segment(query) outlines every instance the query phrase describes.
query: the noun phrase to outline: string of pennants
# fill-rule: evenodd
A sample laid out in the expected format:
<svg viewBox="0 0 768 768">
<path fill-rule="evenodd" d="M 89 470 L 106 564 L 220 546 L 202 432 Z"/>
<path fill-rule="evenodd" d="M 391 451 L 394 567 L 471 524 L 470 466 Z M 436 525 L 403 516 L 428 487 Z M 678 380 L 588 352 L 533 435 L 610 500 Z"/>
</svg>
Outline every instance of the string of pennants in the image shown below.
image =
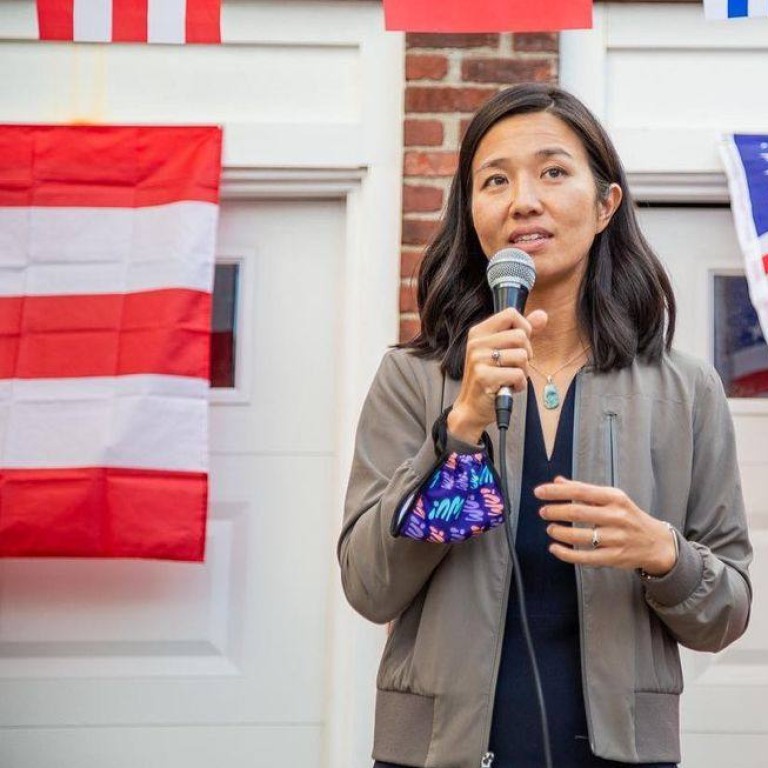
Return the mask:
<svg viewBox="0 0 768 768">
<path fill-rule="evenodd" d="M 37 0 L 37 38 L 46 41 L 103 42 L 180 44 L 191 43 L 214 44 L 226 42 L 226 28 L 222 33 L 223 0 Z M 383 0 L 386 29 L 396 31 L 448 33 L 553 31 L 592 28 L 592 0 L 421 0 Z M 705 18 L 712 20 L 739 19 L 768 16 L 768 0 L 703 0 Z"/>
</svg>

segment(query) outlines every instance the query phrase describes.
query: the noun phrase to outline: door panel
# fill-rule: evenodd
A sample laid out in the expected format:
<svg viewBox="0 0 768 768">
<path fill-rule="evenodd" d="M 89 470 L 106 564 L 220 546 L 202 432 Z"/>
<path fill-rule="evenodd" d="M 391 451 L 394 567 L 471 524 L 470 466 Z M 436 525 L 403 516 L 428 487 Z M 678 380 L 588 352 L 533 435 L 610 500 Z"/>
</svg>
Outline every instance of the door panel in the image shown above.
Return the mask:
<svg viewBox="0 0 768 768">
<path fill-rule="evenodd" d="M 340 288 L 340 263 L 345 249 L 345 208 L 343 200 L 224 201 L 217 245 L 222 258 L 241 264 L 238 304 L 236 390 L 212 390 L 210 510 L 206 560 L 203 564 L 140 561 L 0 560 L 0 765 L 12 768 L 92 768 L 206 766 L 223 762 L 229 768 L 284 765 L 319 766 L 325 709 L 327 611 L 333 559 L 333 491 L 336 345 Z"/>
<path fill-rule="evenodd" d="M 768 727 L 764 715 L 764 705 L 768 697 L 768 488 L 768 458 L 764 449 L 768 425 L 768 400 L 731 400 L 745 500 L 755 554 L 755 560 L 751 572 L 755 596 L 750 627 L 745 636 L 720 654 L 683 653 L 686 687 L 682 700 L 683 750 L 686 765 L 704 768 L 725 765 L 737 765 L 741 768 L 763 768 L 768 744 Z M 712 362 L 713 334 L 712 276 L 716 273 L 730 274 L 743 272 L 743 262 L 739 250 L 730 210 L 726 208 L 646 208 L 640 213 L 641 225 L 671 275 L 678 304 L 678 328 L 675 339 L 675 347 Z"/>
<path fill-rule="evenodd" d="M 10 768 L 25 766 L 37 768 L 80 768 L 84 766 L 104 768 L 137 768 L 141 766 L 183 766 L 187 768 L 210 768 L 214 766 L 235 766 L 246 765 L 250 768 L 273 768 L 277 765 L 294 766 L 316 765 L 321 746 L 321 726 L 307 726 L 300 735 L 291 726 L 267 726 L 259 727 L 234 725 L 221 727 L 198 725 L 177 727 L 146 728 L 107 727 L 92 731 L 84 738 L 80 729 L 18 729 L 3 735 L 2 764 Z"/>
</svg>

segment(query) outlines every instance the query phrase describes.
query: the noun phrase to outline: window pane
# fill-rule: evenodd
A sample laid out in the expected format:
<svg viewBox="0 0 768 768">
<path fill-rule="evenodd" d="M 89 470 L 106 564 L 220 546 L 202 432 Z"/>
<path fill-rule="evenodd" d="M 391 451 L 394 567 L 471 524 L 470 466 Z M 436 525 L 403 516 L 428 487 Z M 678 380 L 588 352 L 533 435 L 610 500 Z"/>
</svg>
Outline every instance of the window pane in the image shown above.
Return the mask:
<svg viewBox="0 0 768 768">
<path fill-rule="evenodd" d="M 723 381 L 728 397 L 768 397 L 768 351 L 755 310 L 750 301 L 747 282 L 744 276 L 716 275 L 714 285 L 714 321 L 715 325 L 714 346 L 715 365 Z"/>
<path fill-rule="evenodd" d="M 217 264 L 215 268 L 212 314 L 211 356 L 210 375 L 212 387 L 224 388 L 235 386 L 236 316 L 239 264 Z"/>
</svg>

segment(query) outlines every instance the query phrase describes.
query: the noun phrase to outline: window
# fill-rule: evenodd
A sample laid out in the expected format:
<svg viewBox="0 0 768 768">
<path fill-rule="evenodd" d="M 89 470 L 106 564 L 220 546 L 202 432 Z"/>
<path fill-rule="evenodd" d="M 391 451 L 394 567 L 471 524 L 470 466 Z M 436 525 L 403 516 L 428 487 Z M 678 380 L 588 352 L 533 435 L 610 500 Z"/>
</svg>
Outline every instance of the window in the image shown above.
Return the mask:
<svg viewBox="0 0 768 768">
<path fill-rule="evenodd" d="M 235 384 L 237 294 L 239 277 L 239 264 L 226 264 L 216 264 L 215 270 L 212 313 L 212 328 L 210 358 L 210 372 L 211 386 L 218 388 L 233 388 Z"/>
<path fill-rule="evenodd" d="M 763 335 L 757 315 L 749 297 L 747 279 L 742 275 L 728 275 L 716 274 L 714 278 L 714 363 L 722 379 L 728 397 L 747 398 L 768 397 L 768 346 Z"/>
</svg>

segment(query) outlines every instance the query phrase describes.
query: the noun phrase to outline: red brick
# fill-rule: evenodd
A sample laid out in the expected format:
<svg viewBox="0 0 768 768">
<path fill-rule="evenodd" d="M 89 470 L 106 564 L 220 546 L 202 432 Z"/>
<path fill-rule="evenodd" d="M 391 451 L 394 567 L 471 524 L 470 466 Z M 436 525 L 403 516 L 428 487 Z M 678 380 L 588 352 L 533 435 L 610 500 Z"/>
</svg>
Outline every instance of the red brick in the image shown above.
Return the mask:
<svg viewBox="0 0 768 768">
<path fill-rule="evenodd" d="M 400 322 L 400 342 L 405 342 L 410 340 L 417 336 L 420 331 L 420 322 L 418 318 L 406 317 L 401 317 Z"/>
<path fill-rule="evenodd" d="M 451 176 L 455 171 L 458 161 L 458 152 L 433 152 L 407 151 L 404 155 L 404 176 Z"/>
<path fill-rule="evenodd" d="M 533 32 L 529 33 L 515 33 L 513 37 L 513 46 L 515 51 L 530 52 L 546 52 L 557 53 L 559 49 L 559 41 L 558 34 L 554 32 Z"/>
<path fill-rule="evenodd" d="M 470 123 L 471 123 L 471 118 L 467 118 L 460 121 L 459 132 L 459 140 L 462 140 Z"/>
<path fill-rule="evenodd" d="M 438 55 L 426 55 L 406 54 L 406 80 L 442 80 L 446 75 L 448 71 L 448 60 L 446 56 Z"/>
<path fill-rule="evenodd" d="M 403 188 L 403 200 L 402 209 L 404 213 L 415 212 L 440 212 L 443 202 L 443 190 L 435 187 L 405 185 Z"/>
<path fill-rule="evenodd" d="M 406 146 L 442 146 L 444 139 L 444 128 L 442 123 L 437 120 L 404 120 L 404 142 Z"/>
<path fill-rule="evenodd" d="M 424 254 L 423 248 L 415 249 L 406 248 L 401 251 L 400 272 L 402 278 L 416 279 Z"/>
<path fill-rule="evenodd" d="M 499 40 L 499 35 L 491 33 L 471 34 L 448 34 L 426 33 L 408 33 L 406 37 L 407 48 L 466 48 L 485 47 L 498 48 Z"/>
<path fill-rule="evenodd" d="M 405 93 L 405 112 L 423 113 L 428 112 L 474 112 L 492 96 L 496 93 L 496 89 L 470 87 L 466 88 L 457 87 L 408 86 Z"/>
<path fill-rule="evenodd" d="M 424 245 L 431 241 L 439 226 L 439 220 L 409 219 L 405 218 L 402 222 L 402 243 L 408 245 Z"/>
<path fill-rule="evenodd" d="M 469 82 L 502 83 L 506 84 L 536 81 L 546 81 L 555 77 L 555 62 L 553 58 L 526 59 L 503 58 L 475 58 L 462 61 L 462 79 Z"/>
<path fill-rule="evenodd" d="M 401 284 L 400 291 L 400 311 L 403 313 L 414 313 L 418 311 L 416 295 L 416 287 L 411 284 Z"/>
</svg>

